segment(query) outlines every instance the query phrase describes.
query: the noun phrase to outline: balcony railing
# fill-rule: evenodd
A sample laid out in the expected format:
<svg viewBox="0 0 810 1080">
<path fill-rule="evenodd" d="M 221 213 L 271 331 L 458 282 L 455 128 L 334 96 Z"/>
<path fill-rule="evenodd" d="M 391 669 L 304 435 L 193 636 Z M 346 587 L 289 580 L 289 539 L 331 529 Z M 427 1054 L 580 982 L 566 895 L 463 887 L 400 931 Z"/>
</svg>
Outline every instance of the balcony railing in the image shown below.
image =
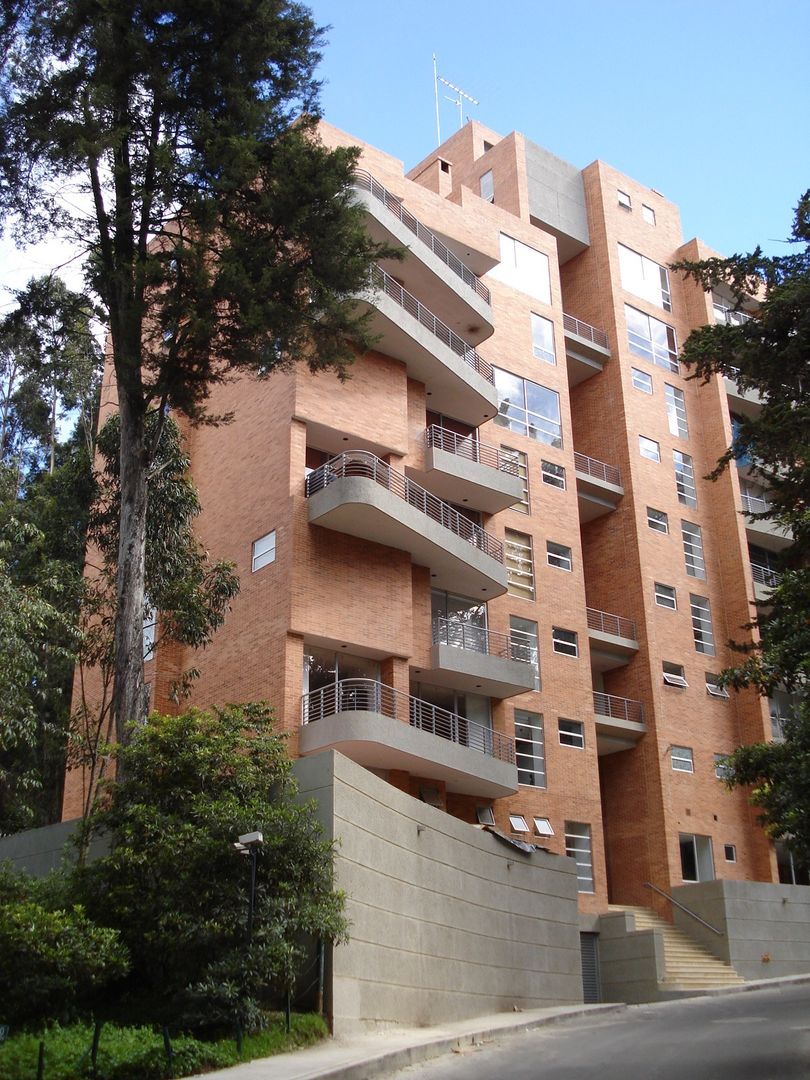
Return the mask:
<svg viewBox="0 0 810 1080">
<path fill-rule="evenodd" d="M 364 477 L 372 480 L 460 538 L 468 542 L 499 563 L 504 563 L 503 544 L 450 506 L 403 475 L 395 471 L 391 467 L 368 451 L 348 451 L 331 459 L 308 475 L 305 484 L 305 493 L 308 498 L 338 479 L 349 477 Z"/>
<path fill-rule="evenodd" d="M 504 453 L 501 449 L 478 441 L 470 436 L 463 436 L 436 425 L 432 425 L 426 429 L 425 436 L 427 446 L 444 451 L 514 476 L 519 475 L 518 463 L 513 454 Z"/>
<path fill-rule="evenodd" d="M 587 612 L 587 624 L 590 629 L 600 632 L 633 640 L 637 640 L 637 631 L 636 624 L 633 620 L 588 607 Z"/>
<path fill-rule="evenodd" d="M 482 654 L 532 664 L 534 660 L 534 654 L 529 644 L 517 641 L 514 636 L 501 633 L 457 619 L 436 616 L 433 620 L 433 644 L 448 645 Z"/>
<path fill-rule="evenodd" d="M 782 576 L 780 573 L 769 568 L 752 562 L 750 565 L 752 575 L 754 582 L 770 588 L 777 588 L 781 582 Z"/>
<path fill-rule="evenodd" d="M 377 713 L 408 724 L 412 727 L 510 764 L 515 761 L 513 740 L 502 734 L 459 715 L 370 679 L 344 679 L 302 696 L 302 724 L 313 723 L 339 713 L 358 711 Z"/>
<path fill-rule="evenodd" d="M 608 339 L 605 332 L 586 323 L 570 315 L 563 313 L 563 319 L 564 329 L 608 351 Z"/>
<path fill-rule="evenodd" d="M 491 302 L 490 291 L 468 267 L 460 260 L 437 238 L 435 234 L 403 207 L 402 200 L 389 191 L 366 170 L 355 170 L 352 183 L 355 187 L 368 191 L 388 209 L 411 232 L 421 241 L 470 288 L 487 303 Z"/>
<path fill-rule="evenodd" d="M 494 385 L 494 377 L 491 365 L 481 357 L 473 347 L 462 339 L 393 278 L 378 266 L 372 266 L 371 280 L 375 288 L 383 292 L 415 319 L 454 353 L 460 357 L 484 379 Z"/>
<path fill-rule="evenodd" d="M 772 511 L 772 506 L 770 502 L 763 497 L 742 493 L 741 498 L 742 505 L 744 512 L 750 515 L 761 514 L 770 514 Z"/>
<path fill-rule="evenodd" d="M 597 479 L 621 487 L 621 474 L 617 468 L 581 453 L 574 452 L 576 470 L 587 474 Z"/>
<path fill-rule="evenodd" d="M 640 723 L 644 723 L 644 703 L 637 701 L 601 692 L 593 691 L 594 709 L 596 714 L 616 719 Z"/>
</svg>

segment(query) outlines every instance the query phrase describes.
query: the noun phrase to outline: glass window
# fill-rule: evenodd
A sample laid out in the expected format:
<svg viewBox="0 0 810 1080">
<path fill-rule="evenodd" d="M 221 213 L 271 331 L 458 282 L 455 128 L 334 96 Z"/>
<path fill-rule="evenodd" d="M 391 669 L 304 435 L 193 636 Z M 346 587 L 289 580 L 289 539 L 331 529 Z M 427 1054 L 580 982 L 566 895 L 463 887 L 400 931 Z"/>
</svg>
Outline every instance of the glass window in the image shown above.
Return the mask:
<svg viewBox="0 0 810 1080">
<path fill-rule="evenodd" d="M 714 753 L 714 760 L 715 776 L 719 779 L 728 779 L 732 774 L 732 767 L 727 761 L 728 755 L 724 754 Z"/>
<path fill-rule="evenodd" d="M 736 846 L 732 844 L 724 844 L 724 856 L 726 861 L 730 863 L 736 863 Z"/>
<path fill-rule="evenodd" d="M 688 575 L 700 579 L 706 579 L 705 563 L 703 551 L 701 530 L 699 526 L 682 519 L 681 524 L 686 571 Z"/>
<path fill-rule="evenodd" d="M 479 824 L 483 825 L 494 826 L 495 822 L 494 812 L 492 806 L 478 806 L 476 809 L 476 817 Z"/>
<path fill-rule="evenodd" d="M 546 787 L 546 775 L 543 726 L 543 718 L 541 714 L 516 709 L 514 713 L 515 729 L 515 753 L 519 784 L 544 788 Z"/>
<path fill-rule="evenodd" d="M 565 469 L 563 466 L 543 460 L 541 462 L 541 475 L 543 483 L 565 490 L 566 486 Z"/>
<path fill-rule="evenodd" d="M 492 203 L 494 202 L 494 187 L 493 172 L 490 170 L 480 176 L 479 185 L 479 189 L 481 198 Z"/>
<path fill-rule="evenodd" d="M 275 530 L 253 542 L 252 549 L 252 572 L 256 572 L 266 565 L 275 561 L 276 553 L 276 533 Z"/>
<path fill-rule="evenodd" d="M 723 699 L 729 699 L 729 693 L 723 686 L 719 685 L 719 678 L 717 674 L 709 672 L 705 672 L 705 680 L 707 693 L 711 696 Z"/>
<path fill-rule="evenodd" d="M 561 718 L 558 719 L 559 734 L 559 743 L 563 745 L 584 749 L 585 745 L 584 726 L 582 722 Z"/>
<path fill-rule="evenodd" d="M 617 188 L 618 205 L 626 210 L 632 210 L 632 205 L 631 198 L 629 194 Z"/>
<path fill-rule="evenodd" d="M 668 515 L 664 512 L 647 506 L 647 523 L 650 528 L 664 534 L 668 534 Z"/>
<path fill-rule="evenodd" d="M 510 814 L 509 817 L 511 829 L 515 832 L 528 832 L 529 828 L 526 820 L 524 816 L 520 814 Z"/>
<path fill-rule="evenodd" d="M 549 819 L 544 817 L 534 817 L 533 820 L 536 834 L 540 836 L 554 836 L 554 831 Z"/>
<path fill-rule="evenodd" d="M 693 508 L 697 507 L 696 489 L 692 456 L 673 450 L 673 459 L 675 471 L 676 485 L 679 501 L 683 504 Z"/>
<path fill-rule="evenodd" d="M 593 863 L 590 825 L 578 822 L 565 822 L 565 843 L 566 855 L 574 859 L 576 863 L 578 886 L 578 892 L 585 893 L 594 893 Z"/>
<path fill-rule="evenodd" d="M 644 221 L 654 227 L 656 223 L 656 217 L 654 209 L 642 203 L 642 216 Z"/>
<path fill-rule="evenodd" d="M 538 628 L 536 622 L 511 615 L 510 620 L 510 657 L 514 660 L 530 663 L 534 670 L 534 690 L 541 690 L 538 639 Z"/>
<path fill-rule="evenodd" d="M 708 598 L 690 593 L 690 600 L 694 642 L 696 651 L 709 655 L 715 655 L 715 650 L 711 613 Z"/>
<path fill-rule="evenodd" d="M 571 548 L 549 541 L 547 543 L 547 560 L 549 565 L 568 571 L 572 571 L 572 555 Z"/>
<path fill-rule="evenodd" d="M 634 388 L 648 394 L 653 395 L 653 388 L 652 377 L 647 373 L 635 368 L 631 368 L 632 384 Z"/>
<path fill-rule="evenodd" d="M 574 657 L 578 657 L 578 637 L 577 633 L 569 630 L 557 627 L 552 627 L 552 636 L 553 650 L 558 653 Z"/>
<path fill-rule="evenodd" d="M 497 368 L 493 368 L 495 386 L 499 396 L 499 411 L 494 422 L 517 433 L 557 447 L 562 447 L 561 421 L 559 395 L 555 391 Z"/>
<path fill-rule="evenodd" d="M 677 609 L 676 589 L 669 585 L 656 582 L 654 591 L 655 599 L 655 603 L 660 606 L 673 610 Z"/>
<path fill-rule="evenodd" d="M 688 688 L 688 683 L 685 677 L 685 669 L 682 665 L 666 661 L 662 663 L 664 684 L 684 688 Z"/>
<path fill-rule="evenodd" d="M 505 529 L 505 561 L 507 572 L 507 591 L 512 595 L 532 600 L 535 595 L 533 568 L 532 543 L 530 536 L 510 529 Z"/>
<path fill-rule="evenodd" d="M 660 462 L 660 447 L 658 442 L 647 437 L 639 435 L 639 449 L 641 456 L 655 462 Z"/>
<path fill-rule="evenodd" d="M 520 478 L 523 488 L 522 497 L 520 501 L 512 506 L 511 509 L 528 514 L 530 510 L 528 465 L 528 459 L 526 453 L 501 444 L 501 455 L 503 459 L 511 462 L 514 466 L 514 473 Z"/>
<path fill-rule="evenodd" d="M 631 352 L 645 360 L 675 373 L 679 372 L 677 344 L 674 328 L 628 305 L 624 306 L 628 334 L 628 341 Z"/>
<path fill-rule="evenodd" d="M 553 365 L 556 364 L 556 358 L 553 323 L 548 319 L 532 312 L 531 321 L 533 352 L 534 357 Z"/>
<path fill-rule="evenodd" d="M 672 746 L 671 751 L 672 770 L 690 773 L 694 773 L 693 753 L 691 748 L 679 746 Z"/>
<path fill-rule="evenodd" d="M 665 395 L 669 428 L 672 435 L 682 438 L 688 438 L 688 427 L 685 406 L 685 397 L 683 391 L 669 384 L 665 384 Z"/>
<path fill-rule="evenodd" d="M 671 313 L 672 307 L 668 273 L 666 268 L 620 243 L 618 248 L 621 279 L 623 288 Z"/>
<path fill-rule="evenodd" d="M 157 623 L 157 609 L 146 598 L 143 618 L 142 631 L 143 658 L 145 662 L 152 659 L 154 655 Z"/>
<path fill-rule="evenodd" d="M 501 232 L 500 237 L 500 262 L 487 275 L 501 281 L 549 305 L 551 301 L 549 262 L 547 255 Z"/>
</svg>

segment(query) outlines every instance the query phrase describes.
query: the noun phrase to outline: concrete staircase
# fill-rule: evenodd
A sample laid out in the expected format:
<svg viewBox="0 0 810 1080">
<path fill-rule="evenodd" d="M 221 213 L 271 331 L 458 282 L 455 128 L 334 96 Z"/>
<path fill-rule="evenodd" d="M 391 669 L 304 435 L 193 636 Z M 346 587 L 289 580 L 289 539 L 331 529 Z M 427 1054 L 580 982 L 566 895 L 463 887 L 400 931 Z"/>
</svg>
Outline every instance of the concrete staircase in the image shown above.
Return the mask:
<svg viewBox="0 0 810 1080">
<path fill-rule="evenodd" d="M 633 916 L 636 930 L 653 930 L 659 932 L 662 938 L 665 962 L 665 976 L 659 985 L 662 995 L 689 993 L 699 990 L 739 985 L 745 982 L 729 964 L 719 959 L 694 941 L 685 933 L 647 908 L 617 905 L 610 905 L 609 910 L 615 912 L 624 912 Z"/>
</svg>

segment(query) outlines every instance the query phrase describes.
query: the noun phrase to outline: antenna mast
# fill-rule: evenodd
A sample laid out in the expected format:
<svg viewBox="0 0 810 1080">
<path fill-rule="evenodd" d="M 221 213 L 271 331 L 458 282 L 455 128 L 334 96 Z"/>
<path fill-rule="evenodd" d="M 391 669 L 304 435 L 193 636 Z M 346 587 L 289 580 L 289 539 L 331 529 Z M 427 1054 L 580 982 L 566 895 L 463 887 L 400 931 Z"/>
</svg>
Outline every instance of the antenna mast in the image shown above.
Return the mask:
<svg viewBox="0 0 810 1080">
<path fill-rule="evenodd" d="M 436 114 L 437 136 L 438 144 L 441 144 L 440 120 L 439 115 L 439 82 L 453 91 L 458 97 L 444 96 L 459 108 L 459 130 L 463 125 L 463 99 L 474 105 L 480 105 L 479 101 L 445 78 L 438 74 L 436 54 L 434 52 L 433 59 L 435 104 Z"/>
</svg>

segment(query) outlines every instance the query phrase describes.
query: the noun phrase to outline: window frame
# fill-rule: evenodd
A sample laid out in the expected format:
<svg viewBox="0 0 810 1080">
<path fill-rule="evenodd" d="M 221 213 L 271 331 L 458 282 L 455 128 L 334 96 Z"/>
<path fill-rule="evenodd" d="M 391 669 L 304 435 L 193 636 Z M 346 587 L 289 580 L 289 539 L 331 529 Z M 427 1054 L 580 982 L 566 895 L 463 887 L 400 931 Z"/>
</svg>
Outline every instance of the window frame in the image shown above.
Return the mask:
<svg viewBox="0 0 810 1080">
<path fill-rule="evenodd" d="M 560 745 L 570 747 L 576 749 L 585 749 L 585 731 L 583 722 L 574 720 L 568 718 L 558 717 L 558 737 Z M 570 725 L 577 730 L 564 730 L 563 724 Z"/>
<path fill-rule="evenodd" d="M 579 658 L 578 633 L 561 627 L 552 626 L 552 649 L 555 653 L 573 658 Z M 557 636 L 559 634 L 565 634 L 573 636 L 573 641 L 567 641 Z M 563 648 L 558 648 L 559 644 Z"/>
<path fill-rule="evenodd" d="M 693 638 L 696 651 L 704 655 L 716 656 L 716 648 L 713 630 L 713 623 L 709 598 L 696 594 L 690 594 L 690 609 L 692 620 Z"/>
<path fill-rule="evenodd" d="M 539 630 L 537 621 L 526 619 L 521 616 L 510 614 L 509 627 L 509 637 L 510 659 L 517 659 L 522 662 L 522 658 L 516 657 L 515 652 L 525 651 L 530 657 L 528 662 L 532 665 L 534 672 L 534 690 L 539 691 L 542 685 L 541 681 L 539 647 Z M 515 621 L 533 627 L 533 631 L 516 626 Z"/>
<path fill-rule="evenodd" d="M 684 392 L 678 387 L 665 382 L 664 389 L 669 431 L 675 438 L 689 439 L 689 430 L 687 418 Z"/>
<path fill-rule="evenodd" d="M 549 818 L 540 816 L 533 816 L 533 822 L 536 835 L 549 837 L 555 835 L 554 830 Z"/>
<path fill-rule="evenodd" d="M 665 609 L 674 611 L 678 611 L 677 596 L 677 587 L 656 581 L 654 583 L 654 599 L 656 605 Z"/>
<path fill-rule="evenodd" d="M 617 196 L 618 206 L 624 210 L 628 211 L 632 211 L 632 199 L 629 193 L 626 192 L 621 189 L 617 189 Z"/>
<path fill-rule="evenodd" d="M 687 575 L 697 580 L 707 580 L 704 551 L 702 541 L 702 529 L 696 524 L 681 518 L 681 529 L 685 566 Z"/>
<path fill-rule="evenodd" d="M 724 700 L 729 700 L 730 696 L 725 687 L 721 687 L 717 685 L 717 675 L 710 672 L 705 672 L 705 679 L 706 691 L 709 696 Z"/>
<path fill-rule="evenodd" d="M 479 176 L 479 195 L 486 202 L 494 204 L 495 199 L 494 190 L 494 179 L 492 169 L 489 169 Z"/>
<path fill-rule="evenodd" d="M 624 290 L 660 308 L 667 313 L 672 313 L 672 296 L 668 269 L 654 260 L 623 243 L 618 242 L 618 253 L 621 285 Z"/>
<path fill-rule="evenodd" d="M 277 547 L 277 530 L 274 529 L 252 542 L 251 557 L 251 573 L 255 573 L 276 561 Z M 271 541 L 265 549 L 257 552 L 257 546 L 265 541 Z"/>
<path fill-rule="evenodd" d="M 682 688 L 688 688 L 689 686 L 685 676 L 685 670 L 683 665 L 668 661 L 663 661 L 662 666 L 663 680 L 666 685 Z"/>
<path fill-rule="evenodd" d="M 628 337 L 628 345 L 631 353 L 654 365 L 676 374 L 680 372 L 677 337 L 674 327 L 628 304 L 625 304 L 625 321 Z M 638 323 L 646 319 L 647 329 L 645 334 L 641 334 Z M 665 347 L 656 337 L 653 330 L 657 330 L 658 336 L 666 339 Z M 631 330 L 631 324 L 635 318 L 637 327 Z"/>
<path fill-rule="evenodd" d="M 542 482 L 548 485 L 564 491 L 567 489 L 566 472 L 565 466 L 556 463 L 541 459 L 541 478 Z M 547 467 L 553 470 L 560 470 L 559 474 L 547 471 Z"/>
<path fill-rule="evenodd" d="M 676 492 L 680 503 L 694 509 L 698 507 L 694 468 L 694 462 L 692 456 L 681 451 L 673 449 L 673 463 L 675 474 Z"/>
<path fill-rule="evenodd" d="M 547 563 L 548 565 L 562 570 L 568 572 L 572 572 L 573 561 L 571 547 L 566 546 L 553 541 L 546 540 Z M 556 548 L 556 551 L 552 551 L 551 548 Z"/>
<path fill-rule="evenodd" d="M 523 484 L 523 497 L 520 502 L 513 504 L 509 509 L 529 515 L 531 511 L 530 486 L 529 477 L 528 455 L 523 451 L 501 444 L 500 449 L 501 455 L 512 459 L 515 463 L 517 470 L 516 474 Z"/>
<path fill-rule="evenodd" d="M 648 224 L 655 227 L 657 223 L 655 210 L 647 204 L 642 203 L 641 210 L 642 208 L 642 219 Z"/>
<path fill-rule="evenodd" d="M 526 786 L 543 790 L 547 788 L 547 770 L 543 713 L 515 708 L 513 712 L 515 757 L 519 786 Z M 533 732 L 530 738 L 518 734 L 518 728 Z M 531 749 L 519 749 L 519 744 Z"/>
<path fill-rule="evenodd" d="M 670 755 L 672 771 L 688 774 L 694 774 L 694 755 L 692 747 L 672 745 L 670 749 Z M 680 762 L 684 763 L 685 767 L 676 764 L 676 762 Z M 676 755 L 676 751 L 681 752 Z"/>
<path fill-rule="evenodd" d="M 494 418 L 495 424 L 516 434 L 558 449 L 563 449 L 562 412 L 559 392 L 534 381 L 504 369 L 493 366 L 494 383 L 498 397 L 498 411 Z M 556 417 L 529 408 L 530 390 L 527 388 L 534 388 L 549 396 L 546 402 L 556 404 Z M 500 374 L 520 385 L 522 400 L 521 405 L 509 400 L 508 393 L 502 396 L 505 389 L 504 379 L 498 387 Z M 554 412 L 553 408 L 547 412 Z"/>
<path fill-rule="evenodd" d="M 534 357 L 553 366 L 557 365 L 555 335 L 555 330 L 553 320 L 531 311 L 532 352 Z M 546 328 L 550 339 L 550 349 L 546 345 L 538 344 L 535 328 Z"/>
<path fill-rule="evenodd" d="M 575 860 L 577 870 L 577 892 L 591 894 L 595 892 L 595 881 L 593 863 L 592 829 L 589 823 L 566 821 L 564 825 L 565 847 L 565 855 Z M 585 888 L 580 885 L 584 882 L 590 886 Z M 577 844 L 576 841 L 585 841 L 585 844 Z"/>
<path fill-rule="evenodd" d="M 639 443 L 639 453 L 642 458 L 649 460 L 655 463 L 661 463 L 660 443 L 657 441 L 641 434 L 638 437 Z"/>
<path fill-rule="evenodd" d="M 641 392 L 652 396 L 654 392 L 652 376 L 648 373 L 631 366 L 631 381 L 633 388 Z"/>
<path fill-rule="evenodd" d="M 646 506 L 647 524 L 651 530 L 663 535 L 669 535 L 669 531 L 668 514 L 653 507 Z M 659 514 L 663 516 L 663 521 L 651 517 L 651 512 L 655 514 Z M 655 520 L 659 520 L 659 524 L 663 524 L 663 528 L 659 527 L 651 522 Z"/>
<path fill-rule="evenodd" d="M 510 827 L 512 832 L 527 833 L 530 831 L 525 816 L 522 814 L 509 812 Z"/>
<path fill-rule="evenodd" d="M 536 599 L 536 579 L 534 567 L 533 548 L 532 536 L 506 527 L 504 537 L 504 561 L 507 571 L 507 594 L 521 599 L 532 600 Z M 527 579 L 528 584 L 513 580 L 513 575 L 521 576 Z M 509 552 L 510 547 L 516 554 L 512 555 L 511 566 Z M 523 544 L 521 540 L 527 540 L 528 544 Z M 520 588 L 524 591 L 513 591 Z"/>
</svg>

